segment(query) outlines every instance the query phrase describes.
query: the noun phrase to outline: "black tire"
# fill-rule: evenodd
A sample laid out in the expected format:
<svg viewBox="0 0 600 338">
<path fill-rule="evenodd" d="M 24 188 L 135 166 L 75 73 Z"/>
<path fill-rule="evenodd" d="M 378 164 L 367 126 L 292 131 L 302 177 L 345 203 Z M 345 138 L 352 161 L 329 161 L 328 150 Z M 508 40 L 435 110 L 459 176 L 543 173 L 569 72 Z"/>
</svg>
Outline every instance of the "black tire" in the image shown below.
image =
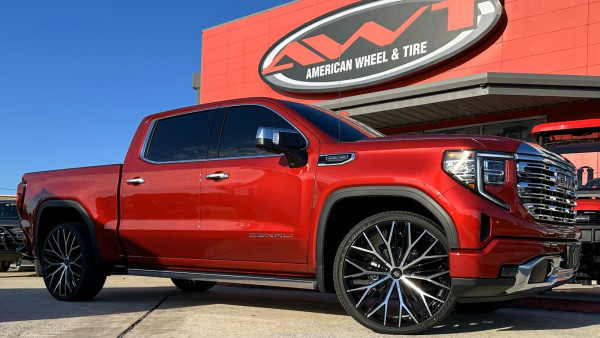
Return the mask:
<svg viewBox="0 0 600 338">
<path fill-rule="evenodd" d="M 495 302 L 471 303 L 456 303 L 455 310 L 462 312 L 471 313 L 490 313 L 500 309 L 504 307 L 508 304 L 508 301 L 499 301 Z"/>
<path fill-rule="evenodd" d="M 341 242 L 334 261 L 334 282 L 337 295 L 345 310 L 358 322 L 376 332 L 388 334 L 414 334 L 427 330 L 442 321 L 452 310 L 455 304 L 449 271 L 449 250 L 446 238 L 433 222 L 417 214 L 399 211 L 390 211 L 374 215 L 354 226 Z"/>
<path fill-rule="evenodd" d="M 87 300 L 96 296 L 102 288 L 106 279 L 106 274 L 101 267 L 97 266 L 88 233 L 84 225 L 67 223 L 58 225 L 49 232 L 44 241 L 42 251 L 39 258 L 42 271 L 42 276 L 48 290 L 52 296 L 61 301 L 72 301 Z"/>
<path fill-rule="evenodd" d="M 200 292 L 205 291 L 213 287 L 217 283 L 213 282 L 195 280 L 191 280 L 179 279 L 171 278 L 172 281 L 176 287 L 185 292 Z"/>
<path fill-rule="evenodd" d="M 41 277 L 43 276 L 42 271 L 41 265 L 39 260 L 37 259 L 34 260 L 34 264 L 35 276 L 37 277 Z"/>
<path fill-rule="evenodd" d="M 9 270 L 10 266 L 10 262 L 6 261 L 0 261 L 0 272 L 7 272 Z"/>
</svg>

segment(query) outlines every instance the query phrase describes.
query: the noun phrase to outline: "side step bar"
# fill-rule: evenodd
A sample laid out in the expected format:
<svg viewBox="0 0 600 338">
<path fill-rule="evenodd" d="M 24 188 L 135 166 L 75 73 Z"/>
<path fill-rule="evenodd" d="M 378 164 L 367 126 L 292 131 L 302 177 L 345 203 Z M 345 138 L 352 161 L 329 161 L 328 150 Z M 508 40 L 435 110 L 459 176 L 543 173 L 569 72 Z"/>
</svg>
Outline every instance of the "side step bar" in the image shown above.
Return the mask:
<svg viewBox="0 0 600 338">
<path fill-rule="evenodd" d="M 255 275 L 250 275 L 223 273 L 203 272 L 171 270 L 157 270 L 130 268 L 126 272 L 131 275 L 154 277 L 159 277 L 194 280 L 199 280 L 215 282 L 221 282 L 239 284 L 244 284 L 268 286 L 293 288 L 315 290 L 317 289 L 317 283 L 315 279 L 292 277 L 269 276 Z"/>
</svg>

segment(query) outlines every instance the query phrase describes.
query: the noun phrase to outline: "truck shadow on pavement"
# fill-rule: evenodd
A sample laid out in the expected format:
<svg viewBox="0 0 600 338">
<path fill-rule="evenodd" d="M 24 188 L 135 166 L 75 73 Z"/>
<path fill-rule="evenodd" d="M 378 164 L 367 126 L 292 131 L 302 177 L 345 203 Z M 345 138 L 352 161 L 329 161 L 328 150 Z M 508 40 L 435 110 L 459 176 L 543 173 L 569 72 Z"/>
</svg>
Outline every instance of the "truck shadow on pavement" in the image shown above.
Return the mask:
<svg viewBox="0 0 600 338">
<path fill-rule="evenodd" d="M 327 320 L 352 327 L 353 330 L 367 330 L 346 315 L 335 294 L 325 294 L 317 292 L 271 288 L 260 288 L 219 285 L 203 293 L 185 293 L 170 286 L 141 286 L 139 287 L 105 287 L 97 297 L 90 301 L 78 302 L 62 302 L 55 300 L 44 288 L 10 288 L 0 289 L 0 324 L 10 322 L 125 314 L 138 312 L 143 314 L 154 309 L 155 313 L 166 312 L 172 310 L 189 312 L 195 314 L 213 311 L 217 307 L 229 307 L 249 314 L 282 310 L 303 312 L 305 317 L 314 315 L 316 320 L 321 314 L 330 315 Z M 570 330 L 599 324 L 597 314 L 573 313 L 554 311 L 507 308 L 493 313 L 481 314 L 454 312 L 440 325 L 427 332 L 427 334 L 461 334 L 485 331 L 521 331 Z M 293 321 L 293 316 L 287 316 Z"/>
</svg>

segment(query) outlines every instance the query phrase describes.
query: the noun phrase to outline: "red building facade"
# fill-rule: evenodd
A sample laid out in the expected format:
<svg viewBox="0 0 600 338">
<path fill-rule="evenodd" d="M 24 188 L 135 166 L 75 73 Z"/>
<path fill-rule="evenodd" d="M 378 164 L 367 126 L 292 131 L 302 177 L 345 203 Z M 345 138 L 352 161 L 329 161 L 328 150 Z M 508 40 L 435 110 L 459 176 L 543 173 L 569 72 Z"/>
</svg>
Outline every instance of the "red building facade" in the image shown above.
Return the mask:
<svg viewBox="0 0 600 338">
<path fill-rule="evenodd" d="M 495 134 L 527 139 L 531 126 L 538 123 L 599 117 L 600 110 L 600 0 L 429 0 L 413 1 L 413 8 L 403 3 L 412 1 L 298 0 L 242 19 L 204 30 L 201 74 L 199 88 L 199 103 L 249 96 L 266 96 L 309 103 L 335 110 L 345 110 L 352 116 L 389 134 L 442 132 L 457 133 Z M 327 74 L 324 67 L 331 63 L 330 73 L 344 71 L 338 61 L 350 60 L 351 44 L 361 44 L 368 49 L 390 43 L 386 54 L 372 52 L 372 63 L 387 62 L 391 57 L 393 47 L 406 57 L 412 54 L 435 54 L 439 50 L 431 50 L 436 33 L 428 22 L 439 21 L 440 15 L 447 17 L 448 32 L 476 24 L 485 16 L 484 6 L 492 4 L 499 8 L 497 22 L 473 42 L 455 53 L 398 76 L 347 88 L 340 85 L 340 90 L 288 90 L 261 78 L 268 70 L 264 63 L 268 53 L 280 49 L 270 67 L 308 69 L 306 78 Z M 396 24 L 383 14 L 365 9 L 387 1 L 401 13 Z M 365 23 L 358 22 L 356 27 L 343 23 L 343 12 L 364 12 Z M 329 26 L 320 30 L 319 26 L 293 42 L 282 40 L 313 24 L 327 21 Z M 385 42 L 385 34 L 397 33 Z M 333 16 L 342 12 L 340 20 Z M 461 26 L 460 19 L 468 22 Z"/>
</svg>

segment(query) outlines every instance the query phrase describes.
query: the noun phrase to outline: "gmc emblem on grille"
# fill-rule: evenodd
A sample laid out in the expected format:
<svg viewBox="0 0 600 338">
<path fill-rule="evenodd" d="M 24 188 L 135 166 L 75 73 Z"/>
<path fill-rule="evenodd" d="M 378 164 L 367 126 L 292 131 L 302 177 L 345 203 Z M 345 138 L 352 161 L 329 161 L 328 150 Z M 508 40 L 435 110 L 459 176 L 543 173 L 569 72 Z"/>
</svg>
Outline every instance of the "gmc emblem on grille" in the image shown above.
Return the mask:
<svg viewBox="0 0 600 338">
<path fill-rule="evenodd" d="M 561 173 L 557 173 L 556 183 L 557 187 L 562 188 L 568 190 L 574 190 L 575 188 L 574 179 L 565 175 Z"/>
</svg>

